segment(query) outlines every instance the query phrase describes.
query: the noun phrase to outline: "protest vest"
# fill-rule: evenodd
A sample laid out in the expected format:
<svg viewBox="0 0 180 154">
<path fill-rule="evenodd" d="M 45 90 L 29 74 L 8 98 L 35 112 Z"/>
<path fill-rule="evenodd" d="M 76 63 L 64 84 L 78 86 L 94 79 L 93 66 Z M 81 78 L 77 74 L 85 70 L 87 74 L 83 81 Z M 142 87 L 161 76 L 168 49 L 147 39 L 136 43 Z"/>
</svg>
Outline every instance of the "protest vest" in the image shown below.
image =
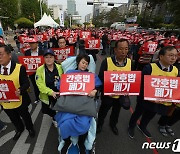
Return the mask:
<svg viewBox="0 0 180 154">
<path fill-rule="evenodd" d="M 108 57 L 107 60 L 107 71 L 131 71 L 131 60 L 128 58 L 127 57 L 127 62 L 125 66 L 123 67 L 119 67 L 114 64 L 111 57 Z M 116 99 L 120 97 L 121 96 L 112 96 L 112 98 L 116 98 Z"/>
<path fill-rule="evenodd" d="M 14 84 L 16 89 L 18 89 L 20 86 L 19 80 L 19 76 L 20 72 L 21 64 L 16 64 L 16 66 L 12 73 L 9 75 L 0 75 L 0 79 L 3 80 L 9 80 L 13 81 Z M 20 101 L 16 102 L 2 102 L 0 103 L 3 107 L 5 109 L 10 109 L 19 108 L 17 107 L 21 106 L 22 102 L 22 96 L 19 97 Z"/>
<path fill-rule="evenodd" d="M 166 76 L 177 77 L 178 73 L 178 70 L 174 65 L 173 68 L 171 72 L 167 72 L 160 69 L 157 65 L 158 64 L 152 63 L 151 64 L 152 70 L 151 75 L 160 76 Z M 173 104 L 169 102 L 163 102 L 162 104 L 167 105 L 165 106 L 169 106 Z"/>
</svg>

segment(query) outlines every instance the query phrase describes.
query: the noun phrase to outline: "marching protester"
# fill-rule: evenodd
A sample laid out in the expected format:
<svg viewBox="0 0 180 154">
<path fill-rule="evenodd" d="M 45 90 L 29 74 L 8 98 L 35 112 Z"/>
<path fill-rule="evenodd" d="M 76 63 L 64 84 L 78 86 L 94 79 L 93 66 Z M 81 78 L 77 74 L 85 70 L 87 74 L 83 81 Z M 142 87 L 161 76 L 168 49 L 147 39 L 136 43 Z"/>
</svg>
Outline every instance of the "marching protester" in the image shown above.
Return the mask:
<svg viewBox="0 0 180 154">
<path fill-rule="evenodd" d="M 14 38 L 15 43 L 16 41 L 16 47 L 18 48 L 18 52 L 20 52 L 20 45 L 19 38 L 19 34 L 20 33 L 16 32 Z"/>
<path fill-rule="evenodd" d="M 108 46 L 108 37 L 107 32 L 104 32 L 103 36 L 102 37 L 102 43 L 103 49 L 101 55 L 106 55 L 107 50 Z"/>
<path fill-rule="evenodd" d="M 59 48 L 64 48 L 68 45 L 66 45 L 66 41 L 65 37 L 62 36 L 57 39 Z M 61 64 L 62 61 L 63 60 L 59 59 L 55 61 L 59 64 Z"/>
<path fill-rule="evenodd" d="M 135 110 L 130 119 L 129 124 L 128 130 L 128 134 L 130 138 L 134 138 L 134 131 L 135 129 L 137 120 L 142 116 L 140 124 L 137 124 L 137 126 L 139 129 L 146 137 L 151 138 L 151 133 L 147 130 L 147 126 L 149 123 L 157 113 L 164 116 L 168 115 L 169 110 L 172 105 L 172 103 L 164 102 L 159 102 L 159 103 L 151 101 L 144 100 L 144 75 L 169 76 L 176 77 L 178 76 L 178 69 L 174 66 L 172 65 L 176 62 L 177 58 L 177 53 L 178 55 L 176 48 L 172 46 L 168 46 L 163 48 L 159 51 L 159 61 L 156 63 L 151 63 L 145 66 L 144 67 L 142 71 L 141 90 L 140 94 L 137 98 L 137 104 Z"/>
<path fill-rule="evenodd" d="M 104 82 L 104 71 L 131 71 L 131 60 L 128 58 L 127 57 L 129 46 L 129 42 L 125 39 L 121 39 L 117 41 L 115 45 L 114 52 L 115 56 L 106 58 L 102 61 L 99 73 L 99 77 L 101 80 L 103 84 Z M 101 99 L 102 101 L 98 115 L 98 122 L 97 129 L 97 133 L 101 132 L 105 117 L 112 106 L 112 109 L 109 124 L 113 133 L 116 135 L 118 135 L 118 129 L 116 125 L 118 122 L 119 115 L 122 104 L 126 102 L 128 99 L 128 97 L 122 96 L 104 96 L 102 90 L 102 94 Z"/>
<path fill-rule="evenodd" d="M 168 115 L 162 115 L 159 120 L 158 123 L 159 127 L 158 128 L 160 133 L 164 136 L 168 136 L 170 134 L 172 136 L 176 135 L 175 134 L 171 127 L 172 126 L 180 120 L 180 105 L 177 103 L 178 104 L 174 103 L 171 107 L 168 112 Z M 179 71 L 180 69 L 180 56 L 178 51 L 177 59 L 175 63 L 174 62 L 174 67 L 175 65 L 178 69 Z M 177 46 L 175 46 L 177 50 L 178 50 Z"/>
<path fill-rule="evenodd" d="M 38 46 L 38 42 L 37 38 L 33 37 L 30 37 L 27 42 L 29 43 L 30 47 L 30 49 L 28 50 L 26 50 L 24 55 L 27 56 L 43 56 L 44 52 L 43 50 L 39 50 Z M 33 74 L 29 75 L 29 77 L 32 83 L 34 89 L 35 97 L 35 102 L 33 102 L 37 104 L 39 101 L 39 90 L 36 84 L 35 79 L 35 73 L 31 73 Z"/>
<path fill-rule="evenodd" d="M 88 132 L 93 123 L 93 128 L 97 128 L 96 127 L 96 124 L 93 115 L 95 116 L 97 115 L 95 105 L 94 107 L 95 100 L 94 99 L 98 90 L 101 85 L 101 82 L 97 75 L 93 73 L 89 72 L 89 73 L 87 68 L 90 62 L 90 58 L 88 55 L 84 54 L 79 54 L 76 59 L 77 67 L 75 70 L 70 70 L 66 73 L 82 73 L 94 74 L 95 76 L 95 89 L 89 92 L 88 96 L 80 96 L 76 95 L 70 96 L 61 96 L 57 102 L 57 103 L 54 109 L 59 110 L 60 108 L 60 111 L 56 114 L 55 118 L 58 123 L 59 130 L 60 136 L 60 144 L 58 150 L 61 151 L 61 154 L 66 154 L 72 142 L 76 140 L 77 136 L 79 138 L 78 139 L 77 143 L 79 148 L 80 154 L 86 154 L 86 150 L 90 150 L 92 149 L 93 141 L 95 138 L 96 131 L 93 129 L 94 131 L 90 133 L 95 134 L 85 143 L 86 138 L 88 138 Z M 61 104 L 61 97 L 65 97 L 65 100 L 69 100 L 66 104 L 68 103 L 70 105 L 69 108 L 71 108 L 71 112 L 67 112 L 67 107 L 62 107 Z M 93 104 L 94 108 L 95 115 L 91 113 L 92 107 Z M 64 145 L 62 146 L 61 142 L 62 143 L 63 141 Z M 76 102 L 76 106 L 72 105 L 73 104 L 75 104 Z M 87 103 L 91 103 L 88 105 L 87 107 Z"/>
<path fill-rule="evenodd" d="M 98 54 L 99 50 L 100 49 L 92 49 L 94 48 L 91 49 L 92 48 L 88 49 L 85 50 L 88 55 L 92 55 L 94 59 L 95 63 L 97 60 L 96 54 Z M 91 38 L 94 39 L 100 39 L 96 36 L 98 35 L 94 35 L 92 34 Z M 86 40 L 84 41 L 86 41 L 90 40 L 88 39 Z M 97 47 L 93 47 L 95 48 Z"/>
<path fill-rule="evenodd" d="M 156 52 L 157 46 L 157 42 L 153 41 L 153 38 L 150 38 L 150 39 L 144 42 L 140 48 L 138 52 L 138 56 L 137 69 L 138 70 L 142 71 L 143 67 L 151 62 L 154 54 Z"/>
<path fill-rule="evenodd" d="M 56 124 L 54 117 L 56 113 L 52 108 L 55 105 L 57 97 L 59 93 L 59 90 L 57 89 L 57 85 L 60 79 L 60 77 L 63 72 L 61 65 L 55 63 L 55 56 L 54 52 L 50 49 L 49 49 L 43 54 L 44 58 L 45 64 L 39 67 L 36 72 L 35 78 L 37 86 L 40 92 L 39 99 L 41 100 L 42 104 L 42 113 L 44 114 L 48 114 L 51 118 L 52 116 L 53 123 Z"/>
<path fill-rule="evenodd" d="M 20 64 L 18 64 L 11 60 L 11 51 L 9 47 L 5 45 L 1 45 L 3 46 L 0 46 L 0 69 L 1 73 L 0 78 L 2 80 L 9 80 L 13 81 L 14 84 L 16 89 L 15 93 L 20 99 L 20 101 L 14 102 L 1 102 L 0 105 L 2 105 L 3 109 L 10 119 L 11 121 L 14 125 L 16 129 L 16 133 L 13 138 L 13 140 L 18 140 L 24 130 L 24 123 L 26 128 L 29 132 L 29 136 L 31 137 L 35 137 L 35 132 L 33 126 L 32 120 L 30 114 L 28 110 L 28 107 L 31 102 L 30 98 L 27 92 L 27 90 L 30 86 L 30 84 L 27 76 L 25 67 Z"/>
</svg>

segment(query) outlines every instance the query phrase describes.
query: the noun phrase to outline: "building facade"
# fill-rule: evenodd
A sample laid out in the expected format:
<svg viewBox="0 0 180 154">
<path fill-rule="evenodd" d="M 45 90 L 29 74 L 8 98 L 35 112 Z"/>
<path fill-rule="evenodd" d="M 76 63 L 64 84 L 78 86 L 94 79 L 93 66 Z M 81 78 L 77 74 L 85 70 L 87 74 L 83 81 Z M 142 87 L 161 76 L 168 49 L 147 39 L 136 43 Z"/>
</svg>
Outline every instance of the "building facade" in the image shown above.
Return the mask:
<svg viewBox="0 0 180 154">
<path fill-rule="evenodd" d="M 67 0 L 67 11 L 68 15 L 75 15 L 76 13 L 76 4 L 75 0 Z"/>
<path fill-rule="evenodd" d="M 90 23 L 92 21 L 93 15 L 94 14 L 90 13 L 86 15 L 85 18 L 85 22 L 89 22 Z"/>
<path fill-rule="evenodd" d="M 51 12 L 51 14 L 54 19 L 58 19 L 59 17 L 59 13 L 62 9 L 62 5 L 51 5 L 50 4 L 49 9 Z"/>
</svg>

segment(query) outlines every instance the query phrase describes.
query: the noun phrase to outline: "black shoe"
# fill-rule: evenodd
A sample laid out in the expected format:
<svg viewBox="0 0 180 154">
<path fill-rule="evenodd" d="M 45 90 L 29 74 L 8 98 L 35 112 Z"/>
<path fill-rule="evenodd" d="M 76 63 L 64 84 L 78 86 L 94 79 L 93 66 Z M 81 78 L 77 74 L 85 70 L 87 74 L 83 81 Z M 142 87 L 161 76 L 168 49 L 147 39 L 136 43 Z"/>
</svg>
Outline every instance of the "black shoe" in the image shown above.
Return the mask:
<svg viewBox="0 0 180 154">
<path fill-rule="evenodd" d="M 86 149 L 83 143 L 83 145 L 79 145 L 78 143 L 80 154 L 86 154 Z"/>
<path fill-rule="evenodd" d="M 146 128 L 141 128 L 141 126 L 139 125 L 137 125 L 138 128 L 143 134 L 145 136 L 148 138 L 152 138 L 151 134 L 149 132 L 149 130 L 148 132 Z"/>
<path fill-rule="evenodd" d="M 116 126 L 112 126 L 110 125 L 112 131 L 115 135 L 119 135 L 119 134 L 118 130 Z"/>
<path fill-rule="evenodd" d="M 29 135 L 32 139 L 33 138 L 35 137 L 35 133 L 34 129 L 28 130 L 29 131 Z"/>
<path fill-rule="evenodd" d="M 23 133 L 19 131 L 17 131 L 13 138 L 14 141 L 17 141 L 21 135 Z"/>
<path fill-rule="evenodd" d="M 131 139 L 135 138 L 134 137 L 134 128 L 128 127 L 128 134 Z"/>
<path fill-rule="evenodd" d="M 72 144 L 70 140 L 66 140 L 68 141 L 65 141 L 65 143 L 62 149 L 61 150 L 61 154 L 67 154 L 69 149 Z"/>
<path fill-rule="evenodd" d="M 98 125 L 97 128 L 96 134 L 97 132 L 97 134 L 101 132 L 102 130 L 102 125 Z"/>
</svg>

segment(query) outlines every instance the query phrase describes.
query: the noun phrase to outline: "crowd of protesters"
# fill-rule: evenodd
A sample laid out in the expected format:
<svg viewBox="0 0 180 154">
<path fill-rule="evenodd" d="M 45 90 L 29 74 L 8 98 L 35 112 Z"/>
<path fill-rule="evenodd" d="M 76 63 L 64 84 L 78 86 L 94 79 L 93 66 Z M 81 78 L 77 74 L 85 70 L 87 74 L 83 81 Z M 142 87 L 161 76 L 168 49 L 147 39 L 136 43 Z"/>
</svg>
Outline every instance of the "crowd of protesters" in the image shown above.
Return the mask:
<svg viewBox="0 0 180 154">
<path fill-rule="evenodd" d="M 18 51 L 24 54 L 24 56 L 43 56 L 44 60 L 44 64 L 38 68 L 36 72 L 27 74 L 23 65 L 14 63 L 11 59 L 11 52 L 8 46 L 4 43 L 3 38 L 0 38 L 0 66 L 1 71 L 0 80 L 7 78 L 15 83 L 16 91 L 16 95 L 23 98 L 15 105 L 13 101 L 8 104 L 5 102 L 1 102 L 2 108 L 10 118 L 16 129 L 16 133 L 13 140 L 18 140 L 24 130 L 24 125 L 21 119 L 22 118 L 29 133 L 30 137 L 35 137 L 35 132 L 30 115 L 28 111 L 28 106 L 30 102 L 27 91 L 29 87 L 29 83 L 28 76 L 31 81 L 34 89 L 35 97 L 35 103 L 42 102 L 42 113 L 47 114 L 51 117 L 54 124 L 60 128 L 62 135 L 65 134 L 64 141 L 64 147 L 58 148 L 62 153 L 66 153 L 71 143 L 70 139 L 73 133 L 79 136 L 79 142 L 80 153 L 85 153 L 85 150 L 91 150 L 91 148 L 84 147 L 82 143 L 84 143 L 93 118 L 77 116 L 82 124 L 83 118 L 88 119 L 89 123 L 85 125 L 87 129 L 81 130 L 82 134 L 77 132 L 75 127 L 77 123 L 72 124 L 69 118 L 73 116 L 68 114 L 68 120 L 64 119 L 66 115 L 59 111 L 57 116 L 56 111 L 51 109 L 54 107 L 59 96 L 59 89 L 57 85 L 61 85 L 61 76 L 64 71 L 61 64 L 67 57 L 78 55 L 76 60 L 77 64 L 75 68 L 69 72 L 88 72 L 87 68 L 90 62 L 88 55 L 92 55 L 95 64 L 97 60 L 96 56 L 99 52 L 106 58 L 102 61 L 98 77 L 102 83 L 87 95 L 90 97 L 95 97 L 96 93 L 101 93 L 101 104 L 97 119 L 97 133 L 101 132 L 103 128 L 104 120 L 111 107 L 112 109 L 109 124 L 112 131 L 115 135 L 119 134 L 117 126 L 120 110 L 122 108 L 129 110 L 130 106 L 130 101 L 129 96 L 125 95 L 121 96 L 117 95 L 108 96 L 104 95 L 104 71 L 142 71 L 141 87 L 140 94 L 137 98 L 137 104 L 135 110 L 130 119 L 128 129 L 128 134 L 130 138 L 134 138 L 136 124 L 138 119 L 142 116 L 141 121 L 137 126 L 146 137 L 151 138 L 151 133 L 147 130 L 147 126 L 156 114 L 160 114 L 161 116 L 158 122 L 160 133 L 164 136 L 173 135 L 175 134 L 171 128 L 171 126 L 178 122 L 180 118 L 180 105 L 176 103 L 160 101 L 158 102 L 144 100 L 144 75 L 151 75 L 177 77 L 179 76 L 180 62 L 180 36 L 173 34 L 169 34 L 158 32 L 150 32 L 143 31 L 139 33 L 135 31 L 132 32 L 109 29 L 102 30 L 98 29 L 57 29 L 50 28 L 46 29 L 24 29 L 16 33 L 14 39 L 16 43 Z M 55 49 L 64 49 L 63 56 L 56 54 Z M 73 49 L 71 55 L 64 50 L 69 46 Z M 63 128 L 70 130 L 72 133 L 64 132 Z M 6 126 L 2 125 L 1 130 L 5 130 Z M 15 79 L 12 73 L 16 73 L 17 77 Z M 66 122 L 62 124 L 62 119 Z M 59 120 L 58 123 L 54 120 Z M 72 97 L 75 99 L 79 97 Z M 77 101 L 83 101 L 81 99 Z"/>
</svg>

